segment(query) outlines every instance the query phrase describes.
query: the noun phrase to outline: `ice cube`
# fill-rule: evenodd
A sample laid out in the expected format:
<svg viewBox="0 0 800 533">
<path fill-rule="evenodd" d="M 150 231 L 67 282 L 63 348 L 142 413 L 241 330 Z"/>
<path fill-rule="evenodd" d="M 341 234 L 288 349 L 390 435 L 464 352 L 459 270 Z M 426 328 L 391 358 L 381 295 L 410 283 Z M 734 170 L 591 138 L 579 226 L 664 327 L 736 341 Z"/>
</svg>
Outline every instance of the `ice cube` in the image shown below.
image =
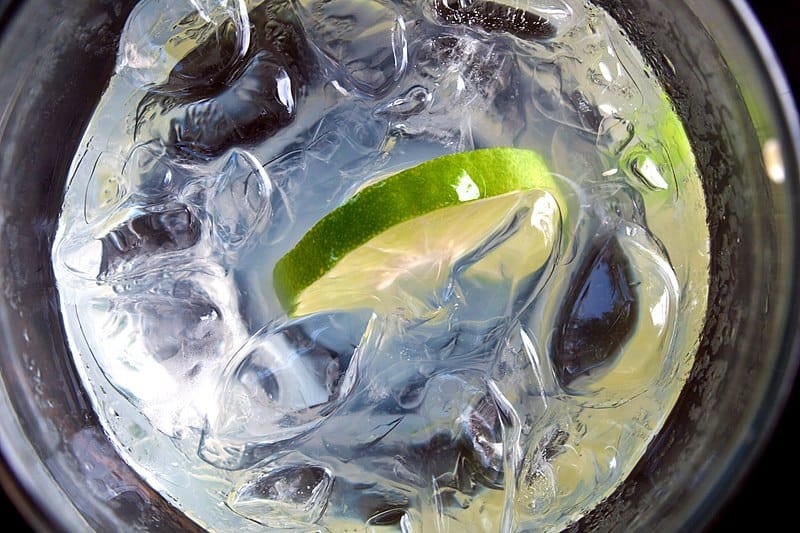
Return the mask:
<svg viewBox="0 0 800 533">
<path fill-rule="evenodd" d="M 166 82 L 151 89 L 138 105 L 136 139 L 151 136 L 161 140 L 173 152 L 184 157 L 205 159 L 214 158 L 235 144 L 250 145 L 273 134 L 293 120 L 302 88 L 308 80 L 313 59 L 289 5 L 281 2 L 265 2 L 253 8 L 246 17 L 234 18 L 223 24 L 204 41 L 174 66 Z M 166 130 L 160 126 L 168 123 Z"/>
<path fill-rule="evenodd" d="M 218 377 L 219 387 L 214 399 L 214 407 L 208 414 L 200 448 L 201 457 L 211 464 L 230 469 L 243 468 L 261 459 L 275 445 L 299 438 L 324 421 L 352 391 L 358 364 L 351 364 L 357 339 L 342 340 L 341 332 L 333 331 L 340 326 L 332 317 L 311 316 L 279 328 L 266 327 L 251 337 L 228 363 L 222 375 Z M 328 338 L 332 344 L 350 352 L 338 354 L 325 343 Z M 354 317 L 344 321 L 349 328 Z"/>
<path fill-rule="evenodd" d="M 379 96 L 392 87 L 402 75 L 408 64 L 405 20 L 393 5 L 372 0 L 363 0 L 357 4 L 344 0 L 305 0 L 298 3 L 300 17 L 309 39 L 325 56 L 331 62 L 332 74 L 344 88 L 351 87 L 367 96 Z"/>
<path fill-rule="evenodd" d="M 119 45 L 119 53 L 116 70 L 139 87 L 146 89 L 166 77 L 176 61 L 168 52 L 169 47 L 179 45 L 191 35 L 200 39 L 207 38 L 208 34 L 216 29 L 217 24 L 224 22 L 215 16 L 222 14 L 217 11 L 213 15 L 207 12 L 203 16 L 187 2 L 173 2 L 157 10 L 151 9 L 147 2 L 139 2 L 132 10 L 126 22 Z M 176 36 L 182 29 L 185 37 L 182 39 Z M 180 21 L 175 24 L 170 21 Z"/>
<path fill-rule="evenodd" d="M 120 272 L 123 269 L 130 274 L 133 261 L 142 264 L 146 262 L 153 268 L 151 261 L 154 255 L 184 250 L 196 244 L 200 238 L 201 226 L 196 216 L 188 206 L 179 204 L 160 208 L 136 217 L 102 237 L 102 259 L 100 267 L 99 278 L 106 278 Z"/>
<path fill-rule="evenodd" d="M 214 233 L 222 248 L 230 252 L 238 249 L 248 243 L 252 236 L 260 232 L 264 224 L 270 222 L 271 209 L 284 199 L 276 189 L 266 170 L 254 155 L 247 151 L 235 148 L 230 154 L 223 168 L 214 181 L 213 194 L 208 195 L 209 199 L 206 209 L 211 215 Z"/>
<path fill-rule="evenodd" d="M 200 429 L 226 356 L 243 336 L 242 327 L 238 315 L 237 293 L 225 273 L 207 266 L 205 272 L 190 269 L 166 273 L 158 269 L 115 287 L 116 296 L 112 304 L 100 296 L 86 303 L 86 320 L 93 325 L 82 329 L 88 343 L 112 343 L 113 348 L 94 353 L 99 368 L 111 384 L 149 419 L 154 428 L 170 436 L 180 436 Z"/>
<path fill-rule="evenodd" d="M 188 378 L 197 373 L 204 357 L 215 355 L 215 350 L 207 346 L 210 340 L 218 337 L 222 315 L 221 311 L 202 288 L 188 280 L 180 280 L 175 282 L 169 294 L 149 296 L 145 296 L 135 300 L 131 305 L 132 319 L 138 321 L 138 328 L 143 336 L 148 351 L 157 361 L 164 362 L 177 356 L 183 359 L 179 364 L 186 367 L 182 373 Z"/>
<path fill-rule="evenodd" d="M 125 161 L 125 156 L 115 152 L 101 151 L 89 143 L 87 147 L 76 159 L 69 180 L 80 180 L 82 185 L 70 184 L 83 190 L 70 200 L 65 201 L 64 210 L 69 213 L 68 221 L 60 221 L 59 230 L 63 232 L 63 238 L 56 242 L 53 249 L 54 263 L 64 276 L 58 283 L 63 286 L 75 283 L 79 290 L 85 290 L 85 282 L 89 281 L 93 286 L 102 270 L 103 252 L 102 237 L 122 223 L 133 212 L 125 202 L 130 196 L 130 190 L 120 170 Z"/>
<path fill-rule="evenodd" d="M 545 117 L 598 137 L 598 146 L 615 154 L 629 142 L 628 125 L 642 105 L 643 99 L 640 91 L 623 62 L 628 61 L 635 64 L 635 59 L 628 57 L 617 57 L 616 49 L 609 40 L 606 32 L 602 29 L 579 42 L 564 44 L 564 48 L 553 57 L 537 62 L 534 68 L 535 93 L 533 104 Z M 612 117 L 622 121 L 622 127 L 616 128 L 616 121 L 609 121 L 603 124 L 604 119 Z M 587 87 L 587 83 L 602 87 L 602 90 L 592 90 L 591 86 Z"/>
<path fill-rule="evenodd" d="M 237 79 L 229 81 L 229 85 L 212 97 L 194 96 L 195 100 L 178 109 L 176 115 L 171 120 L 165 143 L 179 153 L 202 157 L 215 157 L 233 145 L 250 145 L 254 141 L 268 137 L 291 122 L 296 112 L 296 102 L 299 95 L 297 81 L 279 58 L 267 51 L 261 51 L 251 58 Z"/>
<path fill-rule="evenodd" d="M 600 407 L 620 404 L 648 391 L 656 397 L 659 390 L 675 378 L 681 355 L 674 352 L 674 346 L 680 296 L 680 289 L 675 272 L 662 246 L 649 231 L 639 224 L 629 222 L 621 225 L 617 232 L 617 241 L 627 261 L 630 285 L 637 303 L 632 310 L 637 313 L 628 319 L 634 326 L 612 365 L 592 378 L 578 385 L 579 379 L 573 383 L 584 392 L 589 392 L 591 397 L 583 398 L 582 404 Z"/>
<path fill-rule="evenodd" d="M 421 77 L 421 84 L 431 92 L 431 103 L 429 107 L 431 113 L 456 119 L 462 116 L 465 110 L 485 110 L 491 105 L 497 95 L 508 89 L 516 90 L 515 78 L 516 74 L 514 60 L 497 47 L 469 35 L 450 35 L 446 34 L 431 37 L 418 44 L 414 52 L 414 73 Z"/>
<path fill-rule="evenodd" d="M 237 513 L 267 527 L 280 529 L 293 528 L 311 528 L 320 518 L 325 510 L 334 480 L 333 474 L 328 468 L 307 462 L 298 464 L 285 464 L 250 470 L 228 498 L 227 505 Z"/>
<path fill-rule="evenodd" d="M 571 60 L 559 58 L 557 61 L 537 63 L 534 69 L 534 85 L 533 103 L 536 109 L 545 117 L 553 121 L 596 135 L 597 129 L 602 118 L 588 97 L 582 91 L 572 88 L 578 84 L 572 79 Z"/>
<path fill-rule="evenodd" d="M 168 198 L 174 198 L 178 196 L 188 177 L 185 172 L 170 160 L 162 143 L 158 141 L 152 141 L 133 146 L 121 170 L 125 184 L 137 198 L 145 199 L 149 203 L 159 203 L 164 201 Z"/>
</svg>

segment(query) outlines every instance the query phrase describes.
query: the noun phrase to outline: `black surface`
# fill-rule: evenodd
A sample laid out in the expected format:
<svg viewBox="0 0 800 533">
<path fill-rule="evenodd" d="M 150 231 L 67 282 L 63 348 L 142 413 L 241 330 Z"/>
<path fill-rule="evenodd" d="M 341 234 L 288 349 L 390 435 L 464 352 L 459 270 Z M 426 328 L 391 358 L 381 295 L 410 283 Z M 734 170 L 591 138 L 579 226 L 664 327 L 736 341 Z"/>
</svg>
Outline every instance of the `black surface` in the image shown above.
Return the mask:
<svg viewBox="0 0 800 533">
<path fill-rule="evenodd" d="M 773 531 L 789 530 L 794 522 L 790 511 L 797 508 L 798 502 L 795 493 L 791 488 L 800 474 L 800 459 L 795 442 L 789 437 L 800 418 L 800 394 L 796 387 L 786 406 L 783 416 L 761 458 L 750 473 L 747 479 L 710 528 L 710 533 L 720 533 L 757 525 L 760 531 Z M 771 39 L 794 91 L 796 102 L 800 91 L 800 40 L 798 34 L 800 23 L 800 3 L 796 0 L 752 0 L 751 4 Z M 4 494 L 0 493 L 0 515 L 5 526 L 17 526 L 17 531 L 30 531 Z M 782 485 L 790 483 L 790 489 L 778 490 L 776 484 Z M 9 2 L 0 1 L 0 9 Z"/>
</svg>

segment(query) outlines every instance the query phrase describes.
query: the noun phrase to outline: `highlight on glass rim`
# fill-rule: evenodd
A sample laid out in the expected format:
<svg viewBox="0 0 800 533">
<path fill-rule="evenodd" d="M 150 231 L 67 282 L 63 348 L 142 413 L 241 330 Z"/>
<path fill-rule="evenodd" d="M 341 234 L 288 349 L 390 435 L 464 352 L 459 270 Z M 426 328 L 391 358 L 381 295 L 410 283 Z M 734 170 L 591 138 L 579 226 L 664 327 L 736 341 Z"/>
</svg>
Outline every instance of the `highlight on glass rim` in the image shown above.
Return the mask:
<svg viewBox="0 0 800 533">
<path fill-rule="evenodd" d="M 559 531 L 585 515 L 624 481 L 670 413 L 693 365 L 708 292 L 709 240 L 702 186 L 684 129 L 656 76 L 613 18 L 593 3 L 575 0 L 259 0 L 141 0 L 124 24 L 114 73 L 75 153 L 52 252 L 62 314 L 75 365 L 104 429 L 123 458 L 156 490 L 201 527 L 217 531 Z"/>
</svg>

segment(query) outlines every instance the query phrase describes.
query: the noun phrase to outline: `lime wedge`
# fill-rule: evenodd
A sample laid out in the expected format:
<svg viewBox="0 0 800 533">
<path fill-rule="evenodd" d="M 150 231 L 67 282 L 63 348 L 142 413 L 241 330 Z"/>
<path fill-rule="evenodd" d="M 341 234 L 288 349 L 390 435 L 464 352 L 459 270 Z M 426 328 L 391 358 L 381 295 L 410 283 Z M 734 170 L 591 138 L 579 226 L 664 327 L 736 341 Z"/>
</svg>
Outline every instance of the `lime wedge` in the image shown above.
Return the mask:
<svg viewBox="0 0 800 533">
<path fill-rule="evenodd" d="M 547 221 L 547 213 L 558 215 L 561 194 L 542 158 L 532 151 L 512 148 L 489 148 L 443 156 L 400 172 L 363 189 L 312 227 L 288 253 L 277 262 L 273 274 L 273 284 L 280 303 L 290 315 L 297 316 L 332 309 L 372 308 L 395 297 L 401 302 L 404 296 L 392 293 L 401 279 L 405 290 L 430 290 L 433 281 L 448 275 L 454 261 L 477 247 L 508 218 L 508 213 L 526 206 L 527 224 L 540 233 L 545 244 L 529 244 L 517 257 L 530 257 L 530 249 L 553 247 L 555 227 Z"/>
</svg>

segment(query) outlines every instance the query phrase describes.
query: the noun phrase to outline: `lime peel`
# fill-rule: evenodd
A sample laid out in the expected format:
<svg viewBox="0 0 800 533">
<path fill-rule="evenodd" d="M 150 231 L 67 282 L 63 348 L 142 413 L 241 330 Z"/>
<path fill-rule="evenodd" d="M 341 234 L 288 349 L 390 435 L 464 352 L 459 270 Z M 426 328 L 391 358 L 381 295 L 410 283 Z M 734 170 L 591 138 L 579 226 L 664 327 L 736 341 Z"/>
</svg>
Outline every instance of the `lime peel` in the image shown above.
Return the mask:
<svg viewBox="0 0 800 533">
<path fill-rule="evenodd" d="M 443 156 L 402 171 L 363 189 L 314 225 L 287 254 L 276 263 L 273 273 L 273 284 L 280 303 L 290 315 L 304 314 L 318 310 L 313 304 L 298 310 L 298 301 L 304 291 L 331 272 L 334 267 L 348 255 L 379 235 L 402 224 L 443 209 L 515 192 L 536 189 L 549 192 L 559 199 L 561 195 L 543 159 L 536 153 L 528 150 L 506 147 L 481 149 Z M 458 234 L 459 228 L 446 227 L 440 231 Z M 407 239 L 413 248 L 416 237 L 411 233 Z M 349 275 L 360 276 L 364 272 L 354 271 Z M 343 308 L 349 307 L 343 302 L 339 302 Z"/>
</svg>

